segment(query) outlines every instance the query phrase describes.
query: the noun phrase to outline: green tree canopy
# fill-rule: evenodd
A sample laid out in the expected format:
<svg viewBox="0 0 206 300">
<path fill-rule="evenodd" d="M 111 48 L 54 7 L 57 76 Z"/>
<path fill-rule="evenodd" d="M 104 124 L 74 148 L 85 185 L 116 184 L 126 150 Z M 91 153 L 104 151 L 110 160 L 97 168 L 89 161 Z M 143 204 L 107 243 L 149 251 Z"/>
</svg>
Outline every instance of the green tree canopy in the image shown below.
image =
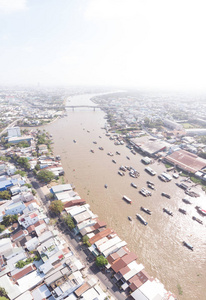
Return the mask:
<svg viewBox="0 0 206 300">
<path fill-rule="evenodd" d="M 2 220 L 1 224 L 6 226 L 7 227 L 12 224 L 18 221 L 18 215 L 5 215 L 7 216 L 3 216 L 3 222 Z"/>
<path fill-rule="evenodd" d="M 0 233 L 4 231 L 5 230 L 5 226 L 0 224 Z"/>
<path fill-rule="evenodd" d="M 71 216 L 69 215 L 65 217 L 64 220 L 69 228 L 71 229 L 75 228 L 75 225 Z"/>
<path fill-rule="evenodd" d="M 17 157 L 17 162 L 25 169 L 27 170 L 30 169 L 30 166 L 28 158 L 24 157 L 19 157 L 18 159 Z"/>
<path fill-rule="evenodd" d="M 42 170 L 37 173 L 37 177 L 38 179 L 47 183 L 54 179 L 55 178 L 54 174 L 50 171 L 46 170 Z"/>
<path fill-rule="evenodd" d="M 49 209 L 49 210 L 57 215 L 58 215 L 63 211 L 64 207 L 64 205 L 61 200 L 55 200 L 50 204 Z"/>
<path fill-rule="evenodd" d="M 15 173 L 15 174 L 19 174 L 23 177 L 27 176 L 26 175 L 26 172 L 19 170 L 18 169 Z"/>
<path fill-rule="evenodd" d="M 0 191 L 0 199 L 7 199 L 5 200 L 11 199 L 11 195 L 9 191 Z"/>
<path fill-rule="evenodd" d="M 106 258 L 102 255 L 101 255 L 97 257 L 95 263 L 96 261 L 96 265 L 99 267 L 102 267 L 108 264 L 108 262 Z"/>
</svg>

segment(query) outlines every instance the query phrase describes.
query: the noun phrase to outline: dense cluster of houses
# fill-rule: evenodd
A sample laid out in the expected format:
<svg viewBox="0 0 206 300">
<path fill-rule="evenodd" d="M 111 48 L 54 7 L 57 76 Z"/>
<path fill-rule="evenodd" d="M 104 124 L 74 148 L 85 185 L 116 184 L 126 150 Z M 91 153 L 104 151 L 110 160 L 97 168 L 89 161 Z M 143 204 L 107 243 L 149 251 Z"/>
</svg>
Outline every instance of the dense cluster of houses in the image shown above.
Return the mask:
<svg viewBox="0 0 206 300">
<path fill-rule="evenodd" d="M 102 300 L 107 298 L 107 294 L 101 289 L 95 276 L 85 279 L 83 271 L 85 267 L 70 249 L 68 244 L 57 229 L 50 225 L 49 220 L 44 210 L 32 193 L 30 188 L 25 186 L 26 180 L 19 175 L 13 175 L 9 178 L 4 175 L 0 176 L 1 191 L 9 190 L 11 194 L 11 200 L 4 200 L 0 201 L 0 220 L 3 221 L 3 217 L 7 215 L 18 215 L 18 222 L 10 226 L 0 234 L 0 286 L 5 289 L 9 299 L 28 300 L 32 299 L 36 300 L 43 299 L 57 300 L 64 299 L 72 300 L 81 298 L 86 300 L 97 299 Z"/>
<path fill-rule="evenodd" d="M 111 275 L 112 281 L 115 284 L 122 290 L 123 290 L 134 299 L 142 299 L 146 300 L 151 299 L 176 299 L 170 292 L 166 291 L 162 283 L 148 275 L 142 264 L 138 262 L 136 254 L 131 252 L 127 247 L 127 243 L 120 238 L 112 229 L 106 227 L 106 223 L 99 220 L 97 215 L 96 215 L 90 210 L 90 206 L 81 199 L 77 193 L 73 191 L 70 184 L 65 184 L 52 187 L 50 191 L 54 194 L 55 199 L 62 200 L 64 204 L 64 213 L 68 214 L 73 220 L 75 225 L 74 234 L 79 236 L 80 240 L 86 235 L 88 238 L 90 255 L 93 255 L 94 258 L 103 255 L 108 260 L 108 264 L 105 267 L 105 271 Z M 72 194 L 74 198 L 72 199 Z"/>
</svg>

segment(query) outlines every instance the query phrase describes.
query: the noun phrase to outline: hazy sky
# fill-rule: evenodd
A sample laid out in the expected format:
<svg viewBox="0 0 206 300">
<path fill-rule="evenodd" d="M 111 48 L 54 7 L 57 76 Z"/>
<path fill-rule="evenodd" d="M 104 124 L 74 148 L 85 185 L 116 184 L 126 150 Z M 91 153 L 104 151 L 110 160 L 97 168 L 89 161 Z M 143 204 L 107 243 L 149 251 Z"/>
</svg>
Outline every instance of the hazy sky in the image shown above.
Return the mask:
<svg viewBox="0 0 206 300">
<path fill-rule="evenodd" d="M 140 88 L 156 88 L 206 90 L 205 78 L 206 66 L 206 19 L 205 15 L 206 0 L 54 0 L 0 0 L 0 84 L 45 84 L 84 84 L 117 85 L 124 87 L 128 86 Z"/>
</svg>

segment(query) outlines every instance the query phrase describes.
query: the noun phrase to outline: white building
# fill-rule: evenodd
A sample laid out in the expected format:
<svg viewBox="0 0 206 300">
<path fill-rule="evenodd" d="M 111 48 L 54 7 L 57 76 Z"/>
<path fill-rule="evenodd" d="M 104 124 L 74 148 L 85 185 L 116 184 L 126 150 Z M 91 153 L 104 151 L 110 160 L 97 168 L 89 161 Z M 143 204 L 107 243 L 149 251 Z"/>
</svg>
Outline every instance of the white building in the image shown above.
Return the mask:
<svg viewBox="0 0 206 300">
<path fill-rule="evenodd" d="M 8 138 L 15 137 L 21 137 L 21 134 L 20 127 L 12 127 L 7 129 L 8 134 Z"/>
</svg>

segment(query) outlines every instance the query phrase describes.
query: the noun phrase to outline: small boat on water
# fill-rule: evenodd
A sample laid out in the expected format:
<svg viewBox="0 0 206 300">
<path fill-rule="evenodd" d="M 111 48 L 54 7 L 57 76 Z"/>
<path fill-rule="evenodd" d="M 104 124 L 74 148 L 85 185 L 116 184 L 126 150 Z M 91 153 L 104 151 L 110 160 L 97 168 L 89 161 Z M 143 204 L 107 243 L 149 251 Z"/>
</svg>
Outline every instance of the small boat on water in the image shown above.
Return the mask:
<svg viewBox="0 0 206 300">
<path fill-rule="evenodd" d="M 163 212 L 166 212 L 168 215 L 173 216 L 173 213 L 167 209 L 165 208 L 163 208 Z"/>
<path fill-rule="evenodd" d="M 94 150 L 92 149 L 91 148 L 90 152 L 94 153 Z"/>
<path fill-rule="evenodd" d="M 76 140 L 73 140 L 74 143 L 76 143 Z"/>
<path fill-rule="evenodd" d="M 184 241 L 183 240 L 183 245 L 187 247 L 189 249 L 193 251 L 193 246 L 188 243 Z"/>
<path fill-rule="evenodd" d="M 169 199 L 172 197 L 170 195 L 163 192 L 162 191 L 161 195 L 168 198 Z"/>
<path fill-rule="evenodd" d="M 137 189 L 137 185 L 133 183 L 131 183 L 131 186 Z"/>
<path fill-rule="evenodd" d="M 117 156 L 118 155 L 120 155 L 122 154 L 118 151 L 116 151 Z"/>
<path fill-rule="evenodd" d="M 131 221 L 132 221 L 132 217 L 130 216 L 128 216 L 128 220 Z"/>
<path fill-rule="evenodd" d="M 112 162 L 116 164 L 116 160 L 113 159 Z"/>
<path fill-rule="evenodd" d="M 91 133 L 89 132 L 91 131 L 87 130 L 88 133 Z"/>
<path fill-rule="evenodd" d="M 102 138 L 100 135 L 99 138 Z"/>
<path fill-rule="evenodd" d="M 177 209 L 180 211 L 178 212 L 182 212 L 181 213 L 186 215 L 187 214 L 186 210 L 185 210 L 181 208 Z"/>
<path fill-rule="evenodd" d="M 92 142 L 95 144 L 97 144 L 97 142 L 95 141 Z"/>
<path fill-rule="evenodd" d="M 125 157 L 129 160 L 131 159 L 127 156 Z"/>
<path fill-rule="evenodd" d="M 183 201 L 183 202 L 187 204 L 192 204 L 191 201 L 186 198 L 185 198 L 181 200 Z"/>
<path fill-rule="evenodd" d="M 114 155 L 112 152 L 108 152 L 107 155 L 111 156 L 115 156 Z"/>
<path fill-rule="evenodd" d="M 120 166 L 119 170 L 126 172 L 127 169 L 123 166 Z"/>
<path fill-rule="evenodd" d="M 135 155 L 136 155 L 135 149 L 134 151 L 132 148 L 131 153 Z"/>
<path fill-rule="evenodd" d="M 99 147 L 99 150 L 104 150 L 104 148 L 103 147 Z"/>
<path fill-rule="evenodd" d="M 140 223 L 144 224 L 145 226 L 149 223 L 147 222 L 146 221 L 140 214 L 136 214 L 136 217 L 142 222 Z"/>
<path fill-rule="evenodd" d="M 118 171 L 118 173 L 120 176 L 124 176 L 126 174 L 122 173 L 124 172 Z"/>
<path fill-rule="evenodd" d="M 106 183 L 104 186 L 106 189 L 108 187 Z"/>
<path fill-rule="evenodd" d="M 194 216 L 191 218 L 201 224 L 203 224 L 203 221 L 198 218 Z"/>
<path fill-rule="evenodd" d="M 149 185 L 149 184 L 154 186 L 154 183 L 150 181 L 145 182 Z"/>
<path fill-rule="evenodd" d="M 123 199 L 124 200 L 131 204 L 132 202 L 132 200 L 126 196 L 124 194 Z"/>
<path fill-rule="evenodd" d="M 152 190 L 156 190 L 155 189 L 154 185 L 150 184 L 148 184 L 148 187 L 152 189 Z"/>
<path fill-rule="evenodd" d="M 140 209 L 146 213 L 150 215 L 151 215 L 151 211 L 150 210 L 146 208 L 141 206 L 141 208 Z"/>
</svg>

